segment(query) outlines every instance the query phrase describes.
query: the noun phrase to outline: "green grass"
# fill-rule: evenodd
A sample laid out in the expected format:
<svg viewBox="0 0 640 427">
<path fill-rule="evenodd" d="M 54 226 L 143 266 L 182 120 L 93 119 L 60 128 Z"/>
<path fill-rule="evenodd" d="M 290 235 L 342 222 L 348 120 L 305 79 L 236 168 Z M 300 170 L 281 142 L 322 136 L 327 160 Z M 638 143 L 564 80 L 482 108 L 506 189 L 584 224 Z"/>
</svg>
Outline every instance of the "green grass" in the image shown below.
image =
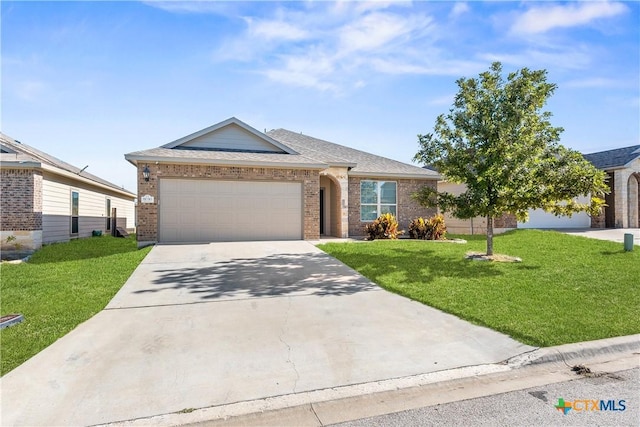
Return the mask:
<svg viewBox="0 0 640 427">
<path fill-rule="evenodd" d="M 503 263 L 464 260 L 466 251 L 485 251 L 485 236 L 457 236 L 468 240 L 468 244 L 456 244 L 406 240 L 357 243 L 330 243 L 319 245 L 321 249 L 342 261 L 384 288 L 478 324 L 507 334 L 524 343 L 536 346 L 548 346 L 640 333 L 640 248 L 636 246 L 633 252 L 624 252 L 622 243 L 595 240 L 551 231 L 519 230 L 494 237 L 494 253 L 522 257 L 523 263 Z"/>
<path fill-rule="evenodd" d="M 138 250 L 134 236 L 125 239 L 102 236 L 49 245 L 36 252 L 28 263 L 16 264 L 1 263 L 0 278 L 1 314 L 22 313 L 25 320 L 20 324 L 0 330 L 1 376 L 10 371 L 103 309 L 146 255 L 151 248 Z"/>
</svg>

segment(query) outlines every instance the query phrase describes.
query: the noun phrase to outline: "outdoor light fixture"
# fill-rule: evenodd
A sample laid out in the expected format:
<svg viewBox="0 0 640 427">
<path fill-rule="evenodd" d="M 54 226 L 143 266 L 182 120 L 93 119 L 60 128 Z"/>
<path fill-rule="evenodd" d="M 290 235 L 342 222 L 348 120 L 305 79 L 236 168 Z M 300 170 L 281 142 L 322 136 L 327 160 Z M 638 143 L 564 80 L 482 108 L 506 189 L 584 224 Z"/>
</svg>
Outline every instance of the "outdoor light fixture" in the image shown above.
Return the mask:
<svg viewBox="0 0 640 427">
<path fill-rule="evenodd" d="M 142 172 L 142 173 L 144 180 L 148 182 L 150 178 L 150 171 L 147 164 L 144 168 Z"/>
</svg>

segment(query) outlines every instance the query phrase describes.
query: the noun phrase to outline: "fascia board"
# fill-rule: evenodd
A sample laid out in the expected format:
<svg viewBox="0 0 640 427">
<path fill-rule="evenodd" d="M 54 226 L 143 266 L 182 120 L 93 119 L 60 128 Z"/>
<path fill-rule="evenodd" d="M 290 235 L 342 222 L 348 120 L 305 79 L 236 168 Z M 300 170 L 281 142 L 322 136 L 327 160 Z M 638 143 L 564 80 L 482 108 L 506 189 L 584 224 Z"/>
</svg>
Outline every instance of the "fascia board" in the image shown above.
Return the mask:
<svg viewBox="0 0 640 427">
<path fill-rule="evenodd" d="M 437 180 L 441 180 L 442 176 L 438 174 L 431 175 L 403 173 L 403 174 L 394 173 L 376 172 L 354 172 L 350 171 L 348 174 L 349 176 L 358 177 L 372 178 L 379 177 L 391 178 L 402 179 L 414 179 Z"/>
<path fill-rule="evenodd" d="M 322 163 L 299 163 L 277 162 L 249 161 L 242 160 L 220 159 L 188 158 L 177 158 L 154 156 L 137 156 L 125 155 L 125 159 L 135 165 L 139 162 L 154 163 L 185 164 L 195 164 L 225 166 L 243 166 L 252 167 L 275 168 L 310 169 L 327 169 L 329 165 Z"/>
</svg>

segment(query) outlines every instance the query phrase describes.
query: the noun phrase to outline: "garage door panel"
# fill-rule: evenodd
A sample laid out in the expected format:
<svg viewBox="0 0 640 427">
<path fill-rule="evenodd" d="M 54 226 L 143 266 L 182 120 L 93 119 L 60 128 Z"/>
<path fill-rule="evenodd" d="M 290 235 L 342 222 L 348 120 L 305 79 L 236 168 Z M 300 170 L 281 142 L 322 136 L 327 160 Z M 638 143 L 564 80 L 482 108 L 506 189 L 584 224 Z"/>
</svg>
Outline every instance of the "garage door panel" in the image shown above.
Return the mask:
<svg viewBox="0 0 640 427">
<path fill-rule="evenodd" d="M 207 180 L 161 179 L 160 184 L 159 234 L 161 242 L 192 242 L 302 239 L 302 184 L 293 182 L 228 181 Z"/>
</svg>

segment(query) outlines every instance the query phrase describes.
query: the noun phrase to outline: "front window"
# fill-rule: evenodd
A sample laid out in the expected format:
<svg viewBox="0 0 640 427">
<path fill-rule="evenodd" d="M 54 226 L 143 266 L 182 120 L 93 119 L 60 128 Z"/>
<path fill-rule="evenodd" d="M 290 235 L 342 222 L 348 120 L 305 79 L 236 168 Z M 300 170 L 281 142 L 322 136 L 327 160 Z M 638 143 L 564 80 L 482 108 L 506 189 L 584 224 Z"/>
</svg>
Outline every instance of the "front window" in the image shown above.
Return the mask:
<svg viewBox="0 0 640 427">
<path fill-rule="evenodd" d="M 108 231 L 111 230 L 111 200 L 107 198 L 106 201 L 106 225 L 105 229 Z"/>
<path fill-rule="evenodd" d="M 75 191 L 72 191 L 71 200 L 71 234 L 74 235 L 78 234 L 79 230 L 79 193 Z"/>
<path fill-rule="evenodd" d="M 375 181 L 363 180 L 361 183 L 361 221 L 365 222 L 374 220 L 384 213 L 390 213 L 396 216 L 397 200 L 397 186 L 396 182 L 388 181 Z"/>
</svg>

